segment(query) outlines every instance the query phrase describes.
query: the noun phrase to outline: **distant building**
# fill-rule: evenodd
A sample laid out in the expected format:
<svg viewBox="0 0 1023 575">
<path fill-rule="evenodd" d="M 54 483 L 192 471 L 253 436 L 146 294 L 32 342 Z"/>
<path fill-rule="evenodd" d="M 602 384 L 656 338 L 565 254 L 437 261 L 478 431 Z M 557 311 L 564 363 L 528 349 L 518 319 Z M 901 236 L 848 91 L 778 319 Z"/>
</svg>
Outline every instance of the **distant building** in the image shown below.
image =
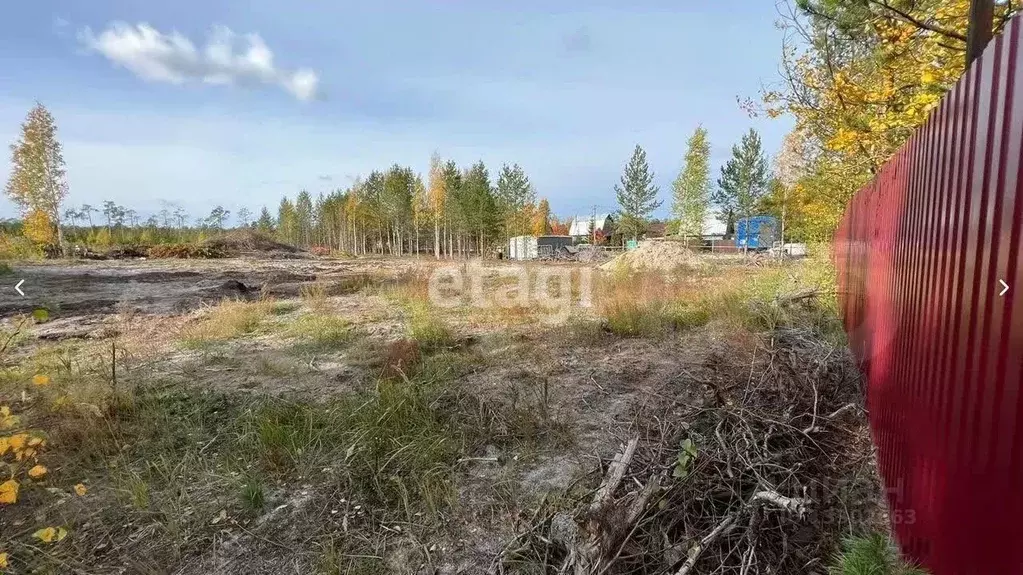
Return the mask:
<svg viewBox="0 0 1023 575">
<path fill-rule="evenodd" d="M 591 236 L 593 232 L 590 225 L 595 223 L 595 229 L 606 237 L 610 236 L 613 230 L 614 221 L 610 214 L 597 214 L 596 216 L 592 215 L 581 215 L 573 217 L 570 224 L 568 235 L 575 237 L 584 237 Z"/>
<path fill-rule="evenodd" d="M 713 211 L 708 211 L 705 217 L 703 227 L 703 239 L 708 240 L 719 240 L 724 238 L 727 232 L 727 224 L 720 219 L 720 214 Z"/>
<path fill-rule="evenodd" d="M 667 224 L 664 222 L 657 221 L 655 222 L 649 222 L 643 235 L 646 238 L 664 238 L 667 234 Z"/>
</svg>

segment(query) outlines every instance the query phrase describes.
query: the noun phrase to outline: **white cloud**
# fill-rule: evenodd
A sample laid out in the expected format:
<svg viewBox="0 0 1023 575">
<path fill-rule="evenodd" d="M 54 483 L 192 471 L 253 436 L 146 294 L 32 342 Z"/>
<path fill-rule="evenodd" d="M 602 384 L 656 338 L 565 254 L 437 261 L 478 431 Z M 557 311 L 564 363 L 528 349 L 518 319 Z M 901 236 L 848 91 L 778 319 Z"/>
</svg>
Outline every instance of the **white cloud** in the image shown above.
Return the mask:
<svg viewBox="0 0 1023 575">
<path fill-rule="evenodd" d="M 97 36 L 86 26 L 79 35 L 81 42 L 90 50 L 100 53 L 115 64 L 122 66 L 145 80 L 178 84 L 197 82 L 219 85 L 277 85 L 304 102 L 315 97 L 319 80 L 316 72 L 307 68 L 288 70 L 275 66 L 273 53 L 259 35 L 254 33 L 239 35 L 225 26 L 214 26 L 205 45 L 200 49 L 188 38 L 175 31 L 165 34 L 145 23 L 133 25 L 122 22 L 113 22 Z"/>
</svg>

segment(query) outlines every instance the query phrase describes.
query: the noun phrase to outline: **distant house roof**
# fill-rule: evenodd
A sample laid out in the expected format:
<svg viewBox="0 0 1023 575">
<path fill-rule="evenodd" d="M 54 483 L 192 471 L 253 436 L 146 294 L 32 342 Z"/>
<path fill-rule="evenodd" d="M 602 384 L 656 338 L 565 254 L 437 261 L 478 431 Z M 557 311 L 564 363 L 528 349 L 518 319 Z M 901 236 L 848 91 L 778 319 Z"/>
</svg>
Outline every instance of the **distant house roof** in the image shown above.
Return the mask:
<svg viewBox="0 0 1023 575">
<path fill-rule="evenodd" d="M 666 236 L 667 224 L 663 222 L 651 222 L 647 225 L 645 234 L 647 238 L 654 237 L 662 237 Z"/>
<path fill-rule="evenodd" d="M 613 222 L 611 214 L 598 214 L 594 217 L 593 215 L 579 215 L 572 218 L 568 236 L 585 236 L 591 234 L 590 223 L 595 221 L 597 229 L 607 231 L 609 223 Z"/>
</svg>

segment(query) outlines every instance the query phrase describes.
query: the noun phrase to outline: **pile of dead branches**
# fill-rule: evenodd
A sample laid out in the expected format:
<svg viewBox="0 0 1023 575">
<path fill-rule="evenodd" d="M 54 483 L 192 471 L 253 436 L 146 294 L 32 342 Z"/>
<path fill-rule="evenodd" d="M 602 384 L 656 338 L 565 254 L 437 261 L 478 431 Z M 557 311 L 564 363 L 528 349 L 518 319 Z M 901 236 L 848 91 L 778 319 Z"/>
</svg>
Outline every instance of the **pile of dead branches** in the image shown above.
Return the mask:
<svg viewBox="0 0 1023 575">
<path fill-rule="evenodd" d="M 883 522 L 871 446 L 863 412 L 858 371 L 844 348 L 833 347 L 809 330 L 781 330 L 764 339 L 750 362 L 716 365 L 712 377 L 680 377 L 679 399 L 646 410 L 637 417 L 634 436 L 625 439 L 623 449 L 601 471 L 602 480 L 597 490 L 572 513 L 537 514 L 491 570 L 496 573 L 536 572 L 580 575 L 629 574 L 759 573 L 784 574 L 826 573 L 827 563 L 842 536 Z M 694 401 L 680 390 L 697 384 L 706 388 L 705 401 Z"/>
</svg>

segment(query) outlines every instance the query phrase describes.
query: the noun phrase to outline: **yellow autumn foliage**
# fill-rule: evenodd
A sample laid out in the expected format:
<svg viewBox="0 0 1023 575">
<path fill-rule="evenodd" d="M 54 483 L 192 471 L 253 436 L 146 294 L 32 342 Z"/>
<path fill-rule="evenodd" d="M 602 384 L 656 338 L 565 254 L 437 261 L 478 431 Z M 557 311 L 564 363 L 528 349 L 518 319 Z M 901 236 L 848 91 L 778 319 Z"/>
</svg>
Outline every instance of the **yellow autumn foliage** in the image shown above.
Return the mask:
<svg viewBox="0 0 1023 575">
<path fill-rule="evenodd" d="M 796 130 L 804 135 L 813 153 L 802 191 L 801 212 L 793 214 L 796 236 L 831 235 L 850 196 L 864 185 L 930 115 L 948 89 L 960 78 L 965 66 L 965 41 L 970 0 L 920 0 L 895 10 L 883 2 L 835 2 L 831 0 L 804 0 L 790 3 L 791 16 L 783 22 L 788 38 L 783 53 L 784 82 L 778 89 L 763 93 L 764 110 L 771 118 L 787 114 L 796 120 Z M 1010 16 L 1021 8 L 1018 2 L 996 4 L 994 32 L 999 32 Z"/>
<path fill-rule="evenodd" d="M 51 218 L 44 210 L 34 209 L 26 213 L 23 220 L 23 235 L 34 243 L 41 245 L 48 245 L 56 243 L 57 239 L 56 228 Z"/>
<path fill-rule="evenodd" d="M 33 479 L 40 479 L 48 473 L 48 469 L 44 466 L 40 465 L 34 465 L 28 472 L 29 477 Z"/>
</svg>

